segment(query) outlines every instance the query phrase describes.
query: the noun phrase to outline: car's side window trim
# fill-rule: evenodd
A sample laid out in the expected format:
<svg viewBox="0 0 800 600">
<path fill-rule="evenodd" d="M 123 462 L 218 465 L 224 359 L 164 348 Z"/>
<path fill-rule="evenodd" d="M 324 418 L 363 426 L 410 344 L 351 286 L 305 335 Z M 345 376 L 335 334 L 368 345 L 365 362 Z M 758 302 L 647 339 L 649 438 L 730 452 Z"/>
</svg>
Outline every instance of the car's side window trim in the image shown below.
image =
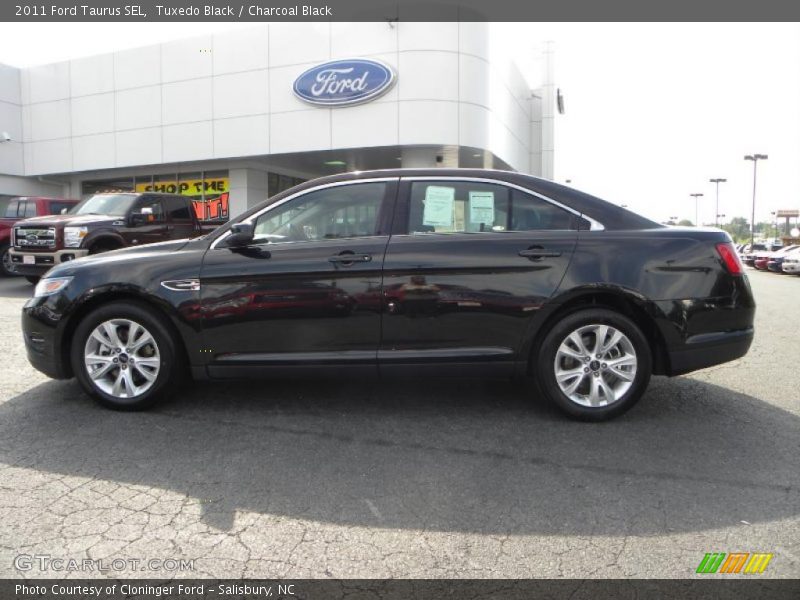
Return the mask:
<svg viewBox="0 0 800 600">
<path fill-rule="evenodd" d="M 433 181 L 496 184 L 531 195 L 568 212 L 574 216 L 590 222 L 590 231 L 598 231 L 606 229 L 601 223 L 568 206 L 532 190 L 507 181 L 489 178 L 449 176 L 425 176 L 402 176 L 400 181 L 402 193 L 400 206 L 395 219 L 395 224 L 393 235 L 453 235 L 453 233 L 445 233 L 427 232 L 411 234 L 408 231 L 408 212 L 410 208 L 411 194 L 411 183 L 418 181 Z M 549 231 L 578 231 L 578 229 L 567 229 L 565 230 L 546 230 Z M 473 232 L 477 233 L 493 233 L 491 232 Z"/>
<path fill-rule="evenodd" d="M 355 185 L 365 183 L 377 183 L 381 182 L 394 183 L 398 183 L 400 177 L 390 177 L 362 179 L 339 181 L 312 187 L 301 190 L 265 207 L 261 210 L 254 213 L 247 218 L 239 222 L 254 225 L 256 220 L 262 215 L 279 207 L 288 202 L 307 194 L 334 187 L 345 185 Z M 230 235 L 230 229 L 214 240 L 209 249 L 211 250 L 216 249 L 221 242 Z M 366 239 L 374 237 L 384 237 L 389 234 L 390 229 L 385 233 L 381 233 L 377 235 L 367 236 L 358 236 L 358 239 Z M 283 244 L 296 243 L 309 243 L 307 242 L 279 242 Z M 388 209 L 391 215 L 392 210 L 392 204 L 390 201 Z M 394 203 L 398 202 L 396 192 L 394 198 Z M 382 202 L 387 202 L 387 198 L 383 198 Z M 383 223 L 378 224 L 383 227 Z"/>
</svg>

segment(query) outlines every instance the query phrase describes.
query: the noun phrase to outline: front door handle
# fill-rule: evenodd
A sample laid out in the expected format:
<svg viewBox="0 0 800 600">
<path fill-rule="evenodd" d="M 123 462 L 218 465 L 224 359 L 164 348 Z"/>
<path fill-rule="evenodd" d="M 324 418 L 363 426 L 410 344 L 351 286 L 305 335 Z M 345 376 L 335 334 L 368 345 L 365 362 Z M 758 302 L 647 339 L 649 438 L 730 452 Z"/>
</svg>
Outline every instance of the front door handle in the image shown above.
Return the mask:
<svg viewBox="0 0 800 600">
<path fill-rule="evenodd" d="M 531 260 L 536 260 L 544 258 L 553 258 L 561 256 L 561 252 L 548 251 L 541 247 L 533 247 L 525 250 L 521 250 L 518 254 L 519 256 L 527 258 Z"/>
<path fill-rule="evenodd" d="M 356 254 L 349 252 L 348 252 L 328 257 L 328 261 L 335 264 L 352 264 L 358 262 L 366 263 L 372 261 L 372 256 L 369 254 Z"/>
</svg>

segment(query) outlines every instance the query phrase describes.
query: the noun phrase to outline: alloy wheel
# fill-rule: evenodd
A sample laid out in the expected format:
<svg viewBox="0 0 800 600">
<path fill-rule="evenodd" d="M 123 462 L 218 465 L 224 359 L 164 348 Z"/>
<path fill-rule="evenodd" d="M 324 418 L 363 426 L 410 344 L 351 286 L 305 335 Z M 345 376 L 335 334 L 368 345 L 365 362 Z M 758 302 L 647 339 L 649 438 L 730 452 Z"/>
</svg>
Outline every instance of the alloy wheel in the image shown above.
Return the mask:
<svg viewBox="0 0 800 600">
<path fill-rule="evenodd" d="M 2 254 L 2 267 L 6 275 L 16 275 L 15 268 L 10 252 L 7 247 Z"/>
<path fill-rule="evenodd" d="M 587 407 L 602 407 L 611 405 L 620 400 L 633 384 L 637 370 L 637 356 L 633 345 L 629 338 L 619 330 L 609 325 L 601 324 L 591 324 L 580 327 L 569 334 L 560 344 L 555 356 L 554 369 L 557 384 L 566 397 L 577 404 Z"/>
<path fill-rule="evenodd" d="M 140 324 L 129 319 L 112 319 L 103 322 L 96 326 L 88 337 L 84 349 L 84 364 L 88 375 L 97 388 L 109 395 L 119 398 L 133 398 L 147 392 L 155 383 L 161 367 L 161 360 L 157 344 L 151 333 Z"/>
</svg>

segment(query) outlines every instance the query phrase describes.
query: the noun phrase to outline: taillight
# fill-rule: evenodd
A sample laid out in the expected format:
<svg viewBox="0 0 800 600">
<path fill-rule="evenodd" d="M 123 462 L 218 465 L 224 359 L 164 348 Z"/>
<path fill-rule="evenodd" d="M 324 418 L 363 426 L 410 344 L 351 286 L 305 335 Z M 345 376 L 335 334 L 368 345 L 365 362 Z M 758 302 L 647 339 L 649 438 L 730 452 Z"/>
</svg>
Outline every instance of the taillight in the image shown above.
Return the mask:
<svg viewBox="0 0 800 600">
<path fill-rule="evenodd" d="M 738 255 L 730 242 L 725 243 L 720 243 L 716 244 L 716 249 L 722 260 L 728 272 L 733 275 L 741 275 L 743 271 L 743 267 L 740 259 Z"/>
</svg>

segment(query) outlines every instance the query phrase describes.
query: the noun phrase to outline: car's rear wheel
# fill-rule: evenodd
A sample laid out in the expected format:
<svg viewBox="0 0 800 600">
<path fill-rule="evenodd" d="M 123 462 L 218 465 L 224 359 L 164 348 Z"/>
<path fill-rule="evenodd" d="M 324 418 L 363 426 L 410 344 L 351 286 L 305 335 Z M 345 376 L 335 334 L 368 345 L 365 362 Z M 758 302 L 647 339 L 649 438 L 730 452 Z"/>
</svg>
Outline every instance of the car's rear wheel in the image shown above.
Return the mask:
<svg viewBox="0 0 800 600">
<path fill-rule="evenodd" d="M 73 337 L 71 356 L 73 371 L 84 389 L 103 406 L 118 410 L 140 410 L 151 406 L 166 389 L 177 380 L 181 366 L 176 346 L 168 327 L 163 318 L 147 306 L 132 302 L 115 302 L 91 312 L 77 327 Z"/>
<path fill-rule="evenodd" d="M 599 421 L 615 417 L 630 409 L 641 397 L 648 385 L 652 370 L 652 358 L 648 342 L 638 326 L 628 317 L 609 309 L 586 309 L 566 315 L 548 332 L 535 358 L 533 372 L 541 390 L 547 398 L 570 415 L 581 420 Z"/>
</svg>

